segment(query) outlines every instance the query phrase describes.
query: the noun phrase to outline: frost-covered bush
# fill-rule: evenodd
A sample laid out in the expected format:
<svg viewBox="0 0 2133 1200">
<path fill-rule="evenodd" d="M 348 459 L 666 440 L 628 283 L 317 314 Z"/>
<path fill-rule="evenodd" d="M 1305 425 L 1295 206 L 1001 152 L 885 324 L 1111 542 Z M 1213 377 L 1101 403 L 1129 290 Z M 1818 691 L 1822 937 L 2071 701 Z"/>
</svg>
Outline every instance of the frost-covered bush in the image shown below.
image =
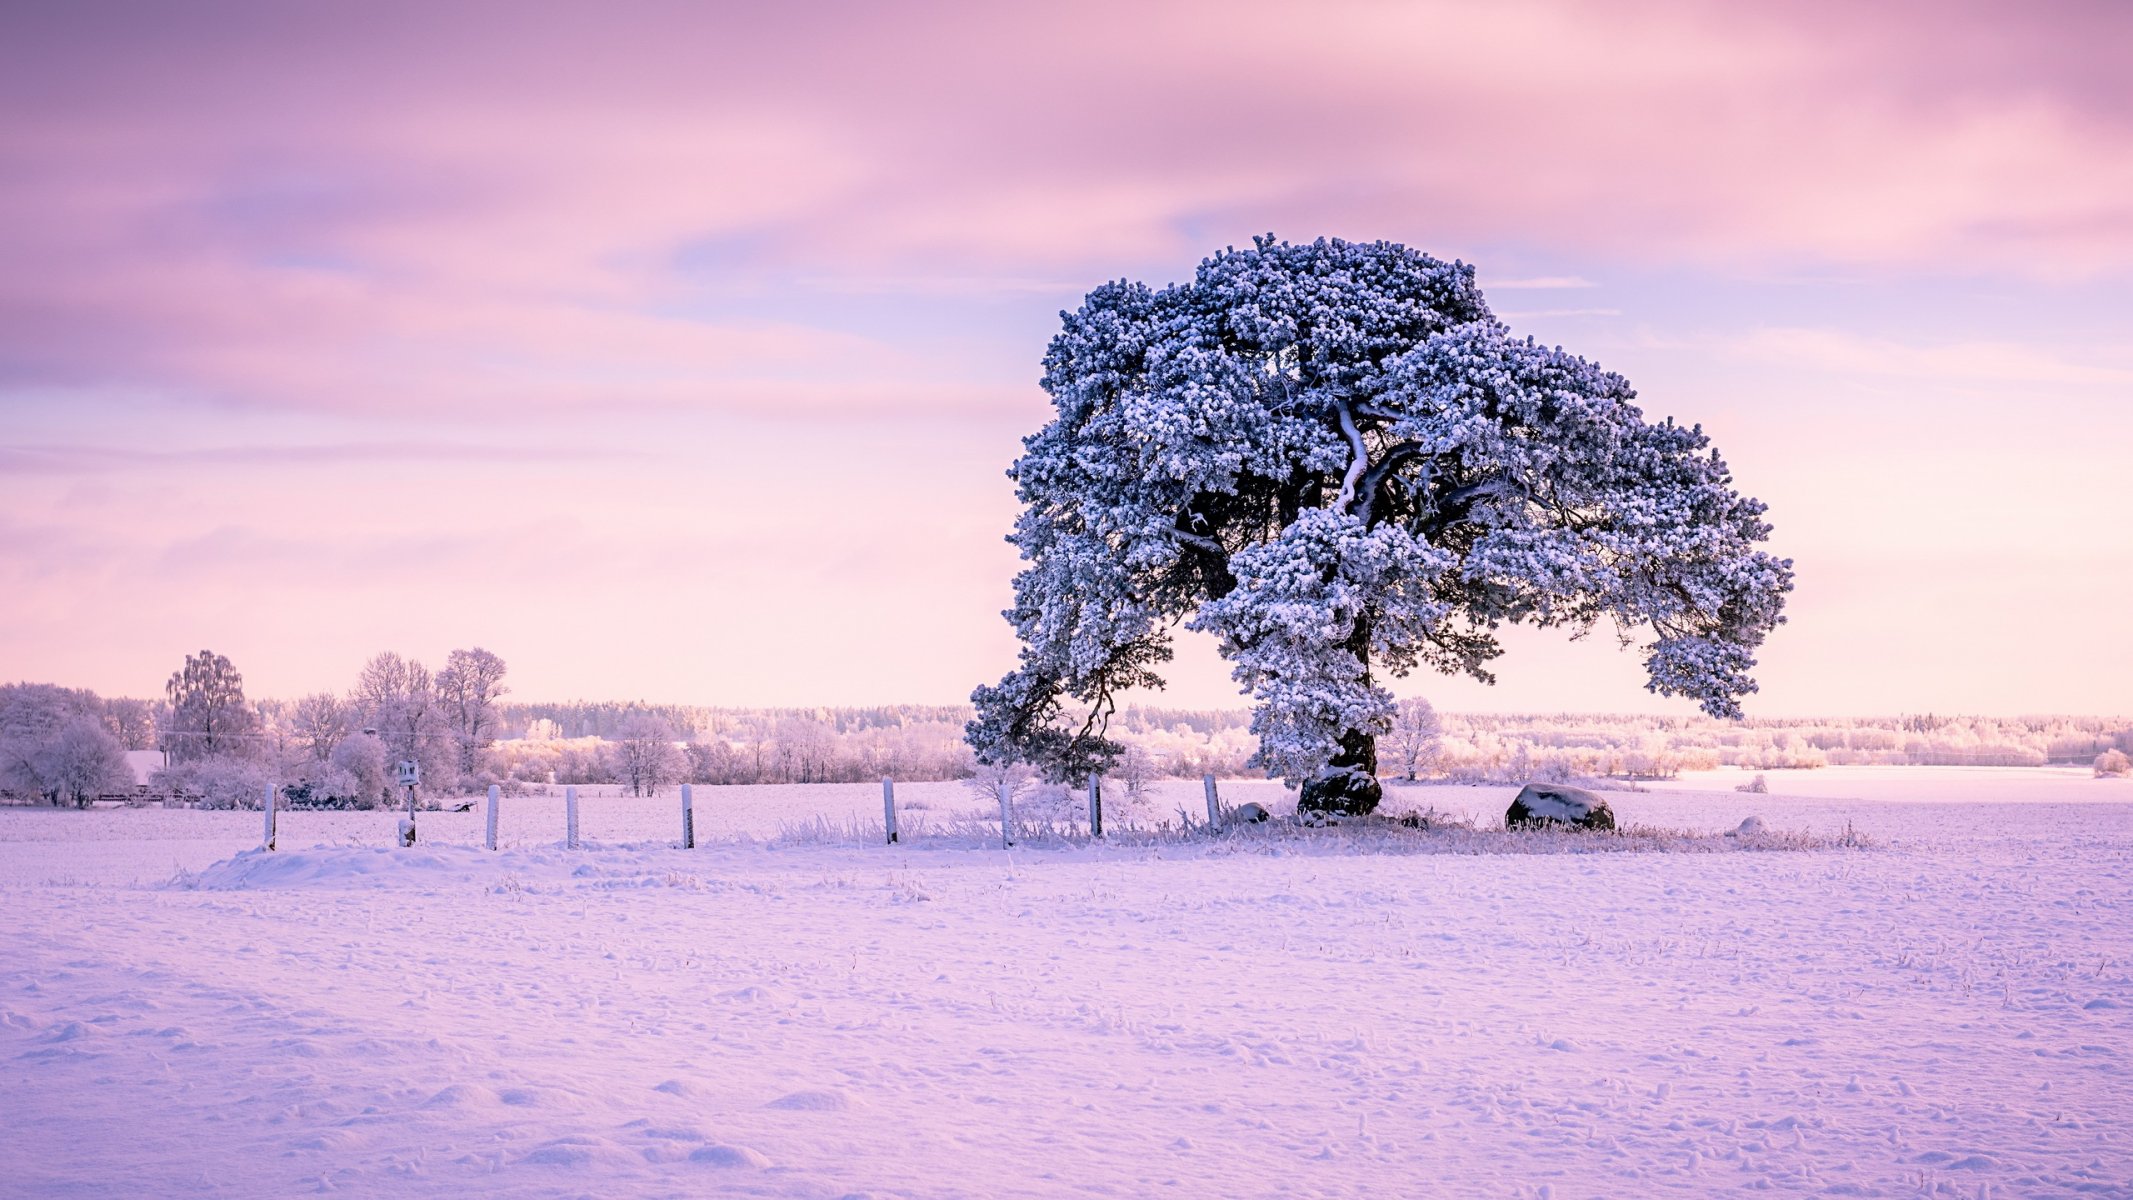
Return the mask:
<svg viewBox="0 0 2133 1200">
<path fill-rule="evenodd" d="M 54 735 L 35 745 L 28 756 L 40 790 L 58 801 L 86 807 L 100 794 L 132 791 L 136 779 L 127 763 L 122 744 L 100 719 L 82 714 L 68 719 Z"/>
<path fill-rule="evenodd" d="M 1268 238 L 1204 261 L 1192 282 L 1160 290 L 1121 281 L 1093 291 L 1047 350 L 1043 383 L 1058 411 L 1010 471 L 1025 507 L 1011 538 L 1027 560 L 1009 616 L 1022 642 L 1020 665 L 996 686 L 978 688 L 968 740 L 984 762 L 1033 762 L 1052 780 L 1077 781 L 1117 760 L 1105 723 L 1117 694 L 1159 684 L 1177 623 L 1213 634 L 1255 703 L 1256 767 L 1301 783 L 1330 763 L 1373 772 L 1394 704 L 1376 677 L 1424 667 L 1486 680 L 1504 622 L 1587 629 L 1605 619 L 1643 643 L 1650 690 L 1697 699 L 1713 716 L 1737 717 L 1758 645 L 1778 622 L 1791 564 L 1763 553 L 1763 505 L 1740 494 L 1699 428 L 1645 420 L 1626 380 L 1565 352 L 1513 337 L 1485 306 L 1471 269 L 1388 243 L 1291 245 Z"/>
<path fill-rule="evenodd" d="M 1736 786 L 1736 791 L 1744 793 L 1765 794 L 1769 791 L 1766 777 L 1759 773 L 1747 782 Z"/>
<path fill-rule="evenodd" d="M 1037 783 L 1028 788 L 1014 803 L 1018 820 L 1035 824 L 1062 826 L 1086 821 L 1087 814 L 1086 793 L 1057 783 Z"/>
<path fill-rule="evenodd" d="M 386 749 L 382 740 L 373 735 L 359 733 L 345 738 L 335 746 L 329 757 L 329 769 L 334 776 L 326 786 L 327 794 L 348 800 L 353 807 L 366 808 L 391 803 L 386 763 Z"/>
<path fill-rule="evenodd" d="M 2133 758 L 2120 751 L 2113 749 L 2099 754 L 2094 761 L 2093 766 L 2094 774 L 2098 777 L 2108 777 L 2123 776 L 2133 772 Z"/>
<path fill-rule="evenodd" d="M 1038 778 L 1029 767 L 1021 764 L 983 764 L 963 784 L 975 796 L 992 805 L 1004 803 L 1014 806 L 1035 784 Z"/>
<path fill-rule="evenodd" d="M 279 772 L 270 764 L 250 758 L 227 755 L 218 755 L 199 759 L 156 772 L 150 781 L 155 790 L 198 798 L 202 807 L 214 809 L 259 808 L 263 806 L 265 790 L 270 786 L 279 787 L 282 782 Z"/>
</svg>

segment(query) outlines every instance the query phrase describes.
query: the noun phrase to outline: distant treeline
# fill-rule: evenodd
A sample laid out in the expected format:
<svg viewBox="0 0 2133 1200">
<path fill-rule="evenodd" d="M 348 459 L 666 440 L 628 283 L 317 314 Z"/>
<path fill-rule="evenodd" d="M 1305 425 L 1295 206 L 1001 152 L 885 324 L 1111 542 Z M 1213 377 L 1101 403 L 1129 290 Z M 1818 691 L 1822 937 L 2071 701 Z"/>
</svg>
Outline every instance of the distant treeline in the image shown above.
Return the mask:
<svg viewBox="0 0 2133 1200">
<path fill-rule="evenodd" d="M 1660 778 L 1727 765 L 1762 770 L 1848 765 L 2087 766 L 2108 750 L 2133 753 L 2133 718 L 2056 716 L 1997 718 L 1923 714 L 1876 718 L 1755 718 L 1735 723 L 1704 718 L 1571 713 L 1522 715 L 1441 713 L 1441 740 L 1421 764 L 1423 777 L 1475 782 L 1584 777 Z M 598 745 L 577 739 L 612 739 L 632 718 L 650 716 L 687 744 L 687 776 L 700 783 L 852 782 L 890 775 L 909 780 L 963 777 L 974 768 L 961 732 L 972 711 L 966 706 L 886 706 L 847 708 L 737 708 L 580 702 L 501 705 L 501 737 L 521 739 L 498 744 L 506 773 L 526 781 L 591 782 L 603 777 Z M 1247 711 L 1125 707 L 1109 726 L 1155 774 L 1245 776 L 1255 744 Z"/>
<path fill-rule="evenodd" d="M 221 805 L 256 803 L 264 787 L 281 786 L 294 802 L 369 805 L 394 802 L 390 764 L 415 759 L 430 796 L 547 783 L 615 783 L 653 792 L 677 784 L 811 783 L 962 778 L 976 769 L 962 732 L 972 710 L 965 705 L 745 708 L 607 702 L 505 703 L 503 660 L 479 648 L 454 651 L 440 670 L 385 652 L 366 662 L 351 690 L 287 700 L 248 701 L 232 664 L 205 651 L 186 660 L 160 700 L 113 698 L 47 684 L 0 684 L 0 795 L 83 805 L 102 795 L 136 788 L 126 750 L 161 749 L 170 760 L 148 787 Z M 1465 782 L 1590 778 L 1659 778 L 1726 765 L 1766 771 L 1841 765 L 2087 766 L 2119 772 L 2133 753 L 2133 718 L 2058 716 L 2003 718 L 1925 714 L 1877 718 L 1757 718 L 1746 720 L 1571 713 L 1524 715 L 1442 713 L 1433 720 L 1415 765 L 1418 777 Z M 1114 715 L 1109 732 L 1130 749 L 1120 777 L 1255 776 L 1249 711 L 1132 707 Z M 1406 757 L 1381 742 L 1381 775 L 1404 773 Z"/>
</svg>

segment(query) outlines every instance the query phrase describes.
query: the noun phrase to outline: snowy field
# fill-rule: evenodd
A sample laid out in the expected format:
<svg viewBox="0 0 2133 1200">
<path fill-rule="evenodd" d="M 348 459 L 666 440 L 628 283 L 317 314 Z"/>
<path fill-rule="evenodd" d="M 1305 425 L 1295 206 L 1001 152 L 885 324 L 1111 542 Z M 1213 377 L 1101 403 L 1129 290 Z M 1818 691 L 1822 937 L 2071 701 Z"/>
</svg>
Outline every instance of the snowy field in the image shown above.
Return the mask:
<svg viewBox="0 0 2133 1200">
<path fill-rule="evenodd" d="M 1866 834 L 1873 847 L 1755 851 L 1732 838 L 1685 839 L 1681 852 L 1564 853 L 1565 839 L 1259 829 L 1130 845 L 985 847 L 972 826 L 893 848 L 861 842 L 880 810 L 876 785 L 697 789 L 698 850 L 675 849 L 676 801 L 587 796 L 582 850 L 561 849 L 561 798 L 507 799 L 499 853 L 480 850 L 481 814 L 423 813 L 421 847 L 394 852 L 391 813 L 287 813 L 277 854 L 258 855 L 259 813 L 0 810 L 0 1196 L 775 1196 L 779 1197 L 1288 1196 L 2133 1196 L 2133 783 L 2066 771 L 1861 768 L 1767 774 L 1773 795 L 1738 794 L 1733 771 L 1610 796 L 1623 823 L 1720 832 L 1754 813 L 1779 830 Z M 1387 804 L 1500 818 L 1511 788 L 1398 788 Z M 900 787 L 906 818 L 948 831 L 975 802 L 956 784 Z M 1175 782 L 1154 814 L 1203 813 L 1196 783 Z M 1224 799 L 1290 807 L 1278 786 L 1225 783 Z"/>
</svg>

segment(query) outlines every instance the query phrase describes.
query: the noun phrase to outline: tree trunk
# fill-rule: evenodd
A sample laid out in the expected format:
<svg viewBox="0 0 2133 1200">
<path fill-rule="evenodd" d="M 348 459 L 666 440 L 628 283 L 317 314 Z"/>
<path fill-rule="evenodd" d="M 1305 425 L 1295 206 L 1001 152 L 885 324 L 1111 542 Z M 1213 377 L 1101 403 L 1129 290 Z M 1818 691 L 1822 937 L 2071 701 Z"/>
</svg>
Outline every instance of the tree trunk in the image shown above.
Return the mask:
<svg viewBox="0 0 2133 1200">
<path fill-rule="evenodd" d="M 1374 777 L 1378 774 L 1379 762 L 1375 735 L 1366 730 L 1347 730 L 1342 733 L 1340 750 L 1329 765 L 1336 767 L 1355 767 Z M 1367 687 L 1371 684 L 1370 649 L 1372 622 L 1368 612 L 1358 617 L 1344 646 L 1362 666 L 1362 684 Z"/>
<path fill-rule="evenodd" d="M 1367 730 L 1351 729 L 1341 732 L 1338 752 L 1318 776 L 1305 782 L 1299 794 L 1298 815 L 1319 819 L 1366 815 L 1376 810 L 1382 797 L 1382 786 L 1376 778 L 1378 760 L 1375 736 Z M 1370 681 L 1369 669 L 1370 619 L 1367 613 L 1359 617 L 1343 647 L 1355 655 L 1362 668 L 1362 683 L 1367 687 Z"/>
</svg>

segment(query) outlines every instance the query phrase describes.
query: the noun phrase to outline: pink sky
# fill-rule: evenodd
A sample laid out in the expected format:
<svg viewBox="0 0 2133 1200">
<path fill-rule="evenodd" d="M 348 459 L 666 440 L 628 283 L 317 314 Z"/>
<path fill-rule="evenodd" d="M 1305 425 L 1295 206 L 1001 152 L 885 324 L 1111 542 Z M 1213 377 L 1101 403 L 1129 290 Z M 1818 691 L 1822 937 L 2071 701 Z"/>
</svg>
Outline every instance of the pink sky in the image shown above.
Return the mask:
<svg viewBox="0 0 2133 1200">
<path fill-rule="evenodd" d="M 340 688 L 381 648 L 430 659 L 478 643 L 508 659 L 517 695 L 778 704 L 958 700 L 1011 665 L 1007 464 L 1045 413 L 1036 364 L 1063 308 L 1108 278 L 1179 280 L 1207 253 L 1257 234 L 1391 239 L 1476 263 L 1491 304 L 1513 325 L 1629 375 L 1650 414 L 1703 422 L 1772 517 L 1801 577 L 1790 623 L 1768 645 L 1753 713 L 2133 711 L 2133 289 L 2133 8 L 2114 4 L 961 5 L 481 5 L 14 5 L 0 11 L 0 675 L 151 695 L 191 649 L 230 654 L 257 695 Z M 1517 637 L 1498 689 L 1424 678 L 1403 685 L 1453 708 L 1688 710 L 1647 698 L 1633 654 Z M 1188 646 L 1170 698 L 1194 706 L 1235 702 L 1209 651 Z"/>
</svg>

